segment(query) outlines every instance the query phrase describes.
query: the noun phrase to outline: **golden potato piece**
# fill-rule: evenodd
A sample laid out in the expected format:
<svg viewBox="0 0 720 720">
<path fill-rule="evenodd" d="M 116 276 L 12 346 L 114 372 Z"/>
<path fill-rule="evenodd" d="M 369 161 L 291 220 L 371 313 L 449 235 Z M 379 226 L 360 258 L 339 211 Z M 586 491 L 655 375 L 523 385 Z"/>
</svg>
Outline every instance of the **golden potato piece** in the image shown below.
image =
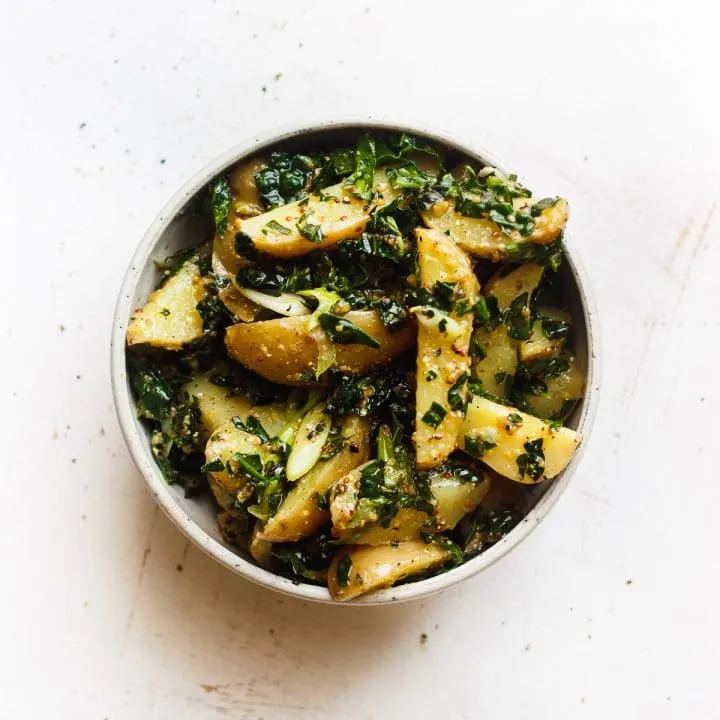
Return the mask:
<svg viewBox="0 0 720 720">
<path fill-rule="evenodd" d="M 234 417 L 239 417 L 244 423 L 250 414 L 258 419 L 271 438 L 275 436 L 283 429 L 287 420 L 287 407 L 279 403 L 258 406 L 254 406 L 246 396 L 232 394 L 229 388 L 220 386 L 211 382 L 208 375 L 202 375 L 194 378 L 184 385 L 183 389 L 189 396 L 197 399 L 204 434 L 207 436 Z"/>
<path fill-rule="evenodd" d="M 203 321 L 195 306 L 207 293 L 197 263 L 188 261 L 158 289 L 151 294 L 146 305 L 135 312 L 129 324 L 127 335 L 128 345 L 145 344 L 169 350 L 178 350 L 188 343 L 200 337 L 203 332 Z"/>
<path fill-rule="evenodd" d="M 455 210 L 454 201 L 440 200 L 428 210 L 421 213 L 423 221 L 427 227 L 449 233 L 461 248 L 474 256 L 496 260 L 502 259 L 506 246 L 511 243 L 516 244 L 526 243 L 545 244 L 553 242 L 563 230 L 568 218 L 568 203 L 560 198 L 554 205 L 541 211 L 540 215 L 535 220 L 535 226 L 528 238 L 515 233 L 506 233 L 494 222 L 485 218 L 473 218 L 464 216 Z"/>
<path fill-rule="evenodd" d="M 308 331 L 308 317 L 297 316 L 244 324 L 237 324 L 227 328 L 225 342 L 230 356 L 249 369 L 274 382 L 299 386 L 316 384 L 315 374 L 320 346 L 331 343 L 320 329 Z M 376 367 L 385 364 L 412 344 L 414 332 L 410 325 L 394 333 L 388 332 L 376 311 L 352 311 L 343 316 L 380 343 L 381 347 L 376 349 L 363 345 L 333 344 L 336 357 L 335 367 L 346 372 L 364 374 Z"/>
<path fill-rule="evenodd" d="M 333 599 L 343 601 L 350 600 L 363 594 L 391 586 L 404 579 L 442 565 L 449 559 L 450 553 L 446 548 L 435 542 L 427 543 L 415 540 L 396 544 L 373 547 L 363 546 L 352 546 L 339 550 L 334 557 L 328 572 L 328 587 Z"/>
<path fill-rule="evenodd" d="M 505 393 L 505 378 L 514 376 L 518 365 L 517 348 L 517 342 L 510 337 L 505 326 L 501 324 L 492 330 L 481 328 L 476 329 L 473 334 L 473 344 L 477 343 L 484 353 L 483 357 L 475 362 L 473 366 L 473 373 L 476 379 L 481 381 L 484 390 L 498 397 L 503 397 Z"/>
<path fill-rule="evenodd" d="M 458 380 L 470 369 L 469 348 L 473 324 L 472 313 L 460 317 L 453 311 L 439 323 L 423 322 L 423 314 L 432 314 L 432 321 L 439 317 L 438 312 L 431 310 L 419 312 L 416 405 L 416 430 L 413 437 L 418 467 L 432 467 L 442 463 L 456 447 L 458 434 L 462 425 L 463 410 L 451 407 L 448 394 Z M 463 292 L 465 297 L 473 305 L 479 297 L 479 285 L 466 254 L 443 232 L 418 228 L 416 232 L 421 282 L 425 288 L 432 289 L 436 282 L 455 283 Z M 456 391 L 459 398 L 464 401 L 466 390 L 464 385 Z M 430 418 L 426 413 L 439 409 L 440 414 Z"/>
<path fill-rule="evenodd" d="M 565 405 L 583 397 L 585 386 L 585 374 L 575 361 L 570 360 L 568 370 L 555 377 L 546 379 L 547 393 L 539 395 L 525 395 L 526 399 L 534 414 L 542 418 L 553 418 L 562 413 Z"/>
<path fill-rule="evenodd" d="M 567 223 L 569 215 L 569 207 L 566 200 L 559 198 L 552 206 L 541 211 L 540 215 L 535 219 L 535 226 L 528 240 L 537 244 L 548 244 L 557 239 Z"/>
<path fill-rule="evenodd" d="M 533 484 L 558 475 L 568 464 L 581 440 L 580 435 L 567 427 L 553 428 L 547 422 L 513 408 L 498 404 L 482 397 L 474 397 L 468 405 L 461 442 L 461 446 L 501 475 L 518 482 Z M 539 444 L 540 454 L 536 449 Z"/>
<path fill-rule="evenodd" d="M 497 273 L 488 280 L 484 289 L 484 295 L 497 298 L 499 310 L 504 311 L 509 307 L 516 298 L 525 293 L 530 297 L 537 287 L 542 277 L 544 270 L 542 266 L 531 263 L 525 263 L 506 274 Z"/>
<path fill-rule="evenodd" d="M 305 200 L 291 203 L 257 215 L 247 212 L 248 207 L 255 208 L 254 203 L 239 203 L 235 201 L 228 219 L 226 232 L 215 240 L 214 250 L 228 269 L 234 273 L 248 261 L 236 252 L 235 237 L 239 232 L 246 235 L 258 251 L 280 258 L 298 257 L 319 249 L 331 247 L 342 240 L 357 237 L 362 233 L 369 219 L 372 204 L 355 196 L 341 183 L 322 190 L 321 194 L 312 194 Z M 378 204 L 388 204 L 398 193 L 391 188 L 384 170 L 379 170 L 375 177 L 375 187 L 379 192 Z M 311 240 L 301 234 L 298 223 L 302 226 L 306 222 L 320 227 L 322 236 L 319 240 Z"/>
<path fill-rule="evenodd" d="M 330 459 L 321 461 L 292 488 L 276 512 L 267 522 L 262 534 L 262 538 L 271 542 L 293 542 L 313 534 L 328 520 L 329 512 L 318 508 L 317 496 L 325 494 L 334 482 L 360 465 L 366 462 L 369 456 L 369 424 L 366 418 L 351 416 L 343 424 L 343 436 L 346 441 L 345 447 Z"/>
</svg>

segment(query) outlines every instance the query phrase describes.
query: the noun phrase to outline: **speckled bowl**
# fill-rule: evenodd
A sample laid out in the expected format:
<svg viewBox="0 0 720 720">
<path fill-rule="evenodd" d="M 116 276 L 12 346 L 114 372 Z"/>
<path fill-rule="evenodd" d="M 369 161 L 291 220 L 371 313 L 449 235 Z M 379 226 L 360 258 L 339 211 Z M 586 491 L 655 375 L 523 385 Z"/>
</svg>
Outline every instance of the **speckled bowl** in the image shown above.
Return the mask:
<svg viewBox="0 0 720 720">
<path fill-rule="evenodd" d="M 276 130 L 233 147 L 201 170 L 172 197 L 149 228 L 133 257 L 124 279 L 114 315 L 111 344 L 111 369 L 113 392 L 119 421 L 130 452 L 157 503 L 182 532 L 200 548 L 231 571 L 270 589 L 307 600 L 328 603 L 334 602 L 325 588 L 303 583 L 296 583 L 260 568 L 224 542 L 217 526 L 215 508 L 210 497 L 186 499 L 181 488 L 168 485 L 153 458 L 147 430 L 138 419 L 128 381 L 125 352 L 125 335 L 131 313 L 143 304 L 160 279 L 153 259 L 165 257 L 205 236 L 211 230 L 190 214 L 186 215 L 182 211 L 213 178 L 238 161 L 281 144 L 296 148 L 353 142 L 358 133 L 369 130 L 377 133 L 406 132 L 446 146 L 449 150 L 508 171 L 501 163 L 481 149 L 463 144 L 441 132 L 386 120 L 364 118 L 336 120 Z M 490 566 L 523 541 L 546 515 L 565 489 L 580 460 L 583 448 L 582 444 L 565 471 L 553 480 L 535 487 L 537 495 L 523 522 L 491 548 L 457 568 L 428 579 L 387 589 L 358 599 L 349 605 L 383 604 L 425 597 L 456 584 Z M 574 317 L 582 320 L 575 325 L 576 355 L 587 363 L 588 373 L 586 394 L 567 422 L 587 439 L 594 414 L 599 384 L 597 360 L 598 329 L 590 288 L 573 247 L 572 238 L 566 234 L 565 243 L 567 260 L 562 269 L 567 302 Z"/>
</svg>

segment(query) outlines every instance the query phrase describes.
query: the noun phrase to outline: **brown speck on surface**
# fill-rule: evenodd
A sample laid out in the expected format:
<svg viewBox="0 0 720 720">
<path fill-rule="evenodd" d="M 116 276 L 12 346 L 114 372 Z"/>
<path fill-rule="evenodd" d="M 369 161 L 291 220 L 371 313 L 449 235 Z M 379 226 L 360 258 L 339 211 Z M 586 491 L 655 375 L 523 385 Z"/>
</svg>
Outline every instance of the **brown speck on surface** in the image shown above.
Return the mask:
<svg viewBox="0 0 720 720">
<path fill-rule="evenodd" d="M 279 72 L 275 74 L 274 79 L 276 82 L 279 81 L 282 76 L 282 74 L 283 73 Z"/>
<path fill-rule="evenodd" d="M 79 381 L 79 379 L 80 381 L 82 376 L 79 374 L 75 376 L 75 379 Z"/>
<path fill-rule="evenodd" d="M 176 566 L 176 571 L 179 572 L 183 572 L 184 568 L 183 565 L 178 563 Z"/>
<path fill-rule="evenodd" d="M 84 522 L 87 518 L 87 517 L 84 513 L 82 516 L 81 514 L 81 518 Z"/>
<path fill-rule="evenodd" d="M 625 580 L 625 584 L 627 585 L 631 585 L 633 582 L 634 581 L 630 578 L 629 578 Z"/>
<path fill-rule="evenodd" d="M 87 126 L 87 122 L 84 121 L 79 124 L 78 129 L 81 130 L 85 129 Z"/>
<path fill-rule="evenodd" d="M 66 327 L 62 324 L 60 324 L 59 323 L 58 328 L 61 333 L 63 333 L 66 331 Z"/>
<path fill-rule="evenodd" d="M 53 440 L 57 440 L 59 436 L 59 434 L 56 428 L 53 429 L 52 438 Z"/>
<path fill-rule="evenodd" d="M 161 158 L 160 160 L 160 164 L 163 165 L 166 163 L 166 159 L 165 158 Z"/>
<path fill-rule="evenodd" d="M 77 463 L 77 459 L 75 458 L 71 458 L 71 462 L 72 464 L 76 464 Z"/>
<path fill-rule="evenodd" d="M 151 552 L 151 548 L 147 547 L 144 551 L 141 563 L 141 567 L 145 567 L 148 557 Z"/>
<path fill-rule="evenodd" d="M 270 627 L 272 628 L 269 628 L 269 633 L 270 635 L 274 635 L 274 628 Z"/>
<path fill-rule="evenodd" d="M 261 88 L 261 90 L 263 93 L 267 93 L 267 87 L 266 85 L 262 85 Z"/>
<path fill-rule="evenodd" d="M 524 648 L 524 649 L 526 652 L 530 650 L 531 648 L 531 644 L 529 643 L 527 643 Z"/>
<path fill-rule="evenodd" d="M 428 637 L 427 633 L 422 633 L 420 636 L 420 643 L 421 645 L 425 645 L 427 643 Z"/>
<path fill-rule="evenodd" d="M 213 693 L 218 692 L 221 686 L 220 685 L 202 684 L 201 682 L 200 687 L 207 693 Z"/>
<path fill-rule="evenodd" d="M 105 436 L 105 431 L 104 427 L 101 426 L 100 429 L 100 436 Z"/>
</svg>

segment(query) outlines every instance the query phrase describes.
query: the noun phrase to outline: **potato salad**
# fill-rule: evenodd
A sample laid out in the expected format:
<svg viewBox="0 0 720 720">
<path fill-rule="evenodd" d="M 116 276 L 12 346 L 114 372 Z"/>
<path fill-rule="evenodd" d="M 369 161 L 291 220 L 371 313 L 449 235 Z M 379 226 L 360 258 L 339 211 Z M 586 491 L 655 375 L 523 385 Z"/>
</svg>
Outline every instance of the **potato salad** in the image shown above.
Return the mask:
<svg viewBox="0 0 720 720">
<path fill-rule="evenodd" d="M 564 423 L 584 393 L 585 371 L 573 348 L 573 324 L 562 280 L 563 233 L 568 217 L 567 201 L 556 197 L 538 199 L 512 176 L 406 134 L 359 135 L 353 147 L 283 148 L 243 160 L 216 179 L 184 211 L 197 217 L 197 244 L 171 257 L 158 259 L 159 286 L 134 314 L 127 331 L 128 375 L 156 462 L 169 482 L 182 487 L 187 496 L 211 492 L 223 539 L 262 568 L 301 583 L 326 585 L 334 599 L 344 601 L 390 586 L 446 572 L 489 548 L 515 527 L 538 496 L 533 486 L 551 480 L 565 469 L 582 439 Z"/>
</svg>

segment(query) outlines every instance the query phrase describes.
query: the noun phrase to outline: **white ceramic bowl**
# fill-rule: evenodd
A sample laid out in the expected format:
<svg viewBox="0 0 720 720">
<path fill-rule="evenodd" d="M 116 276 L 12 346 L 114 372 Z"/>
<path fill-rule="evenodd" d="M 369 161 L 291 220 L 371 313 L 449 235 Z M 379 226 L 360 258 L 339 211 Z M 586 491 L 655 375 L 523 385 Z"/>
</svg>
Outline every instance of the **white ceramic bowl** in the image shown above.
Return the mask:
<svg viewBox="0 0 720 720">
<path fill-rule="evenodd" d="M 113 392 L 120 425 L 131 454 L 157 503 L 182 532 L 200 548 L 230 570 L 262 586 L 307 600 L 334 603 L 326 588 L 292 581 L 260 568 L 222 540 L 216 521 L 216 512 L 210 497 L 185 499 L 181 487 L 168 485 L 153 458 L 147 430 L 138 419 L 127 376 L 125 350 L 125 335 L 131 313 L 144 303 L 160 278 L 153 259 L 163 258 L 202 239 L 206 231 L 191 214 L 183 215 L 183 209 L 213 178 L 238 161 L 280 144 L 298 147 L 347 142 L 352 143 L 360 131 L 405 132 L 440 144 L 470 158 L 493 165 L 507 172 L 503 165 L 483 150 L 464 145 L 442 132 L 384 120 L 354 119 L 311 124 L 275 131 L 236 146 L 220 156 L 190 179 L 168 202 L 148 230 L 133 257 L 124 279 L 114 315 L 111 345 L 111 369 Z M 578 465 L 583 449 L 582 444 L 566 470 L 553 480 L 536 486 L 537 500 L 522 522 L 494 546 L 457 568 L 424 580 L 395 587 L 362 597 L 350 604 L 382 604 L 424 597 L 449 587 L 487 568 L 523 541 L 545 516 L 564 490 Z M 587 439 L 594 414 L 599 382 L 596 354 L 598 342 L 597 322 L 588 282 L 573 249 L 571 236 L 565 235 L 566 261 L 563 266 L 566 299 L 575 318 L 582 319 L 575 326 L 576 354 L 587 363 L 588 373 L 586 394 L 567 422 Z"/>
</svg>

